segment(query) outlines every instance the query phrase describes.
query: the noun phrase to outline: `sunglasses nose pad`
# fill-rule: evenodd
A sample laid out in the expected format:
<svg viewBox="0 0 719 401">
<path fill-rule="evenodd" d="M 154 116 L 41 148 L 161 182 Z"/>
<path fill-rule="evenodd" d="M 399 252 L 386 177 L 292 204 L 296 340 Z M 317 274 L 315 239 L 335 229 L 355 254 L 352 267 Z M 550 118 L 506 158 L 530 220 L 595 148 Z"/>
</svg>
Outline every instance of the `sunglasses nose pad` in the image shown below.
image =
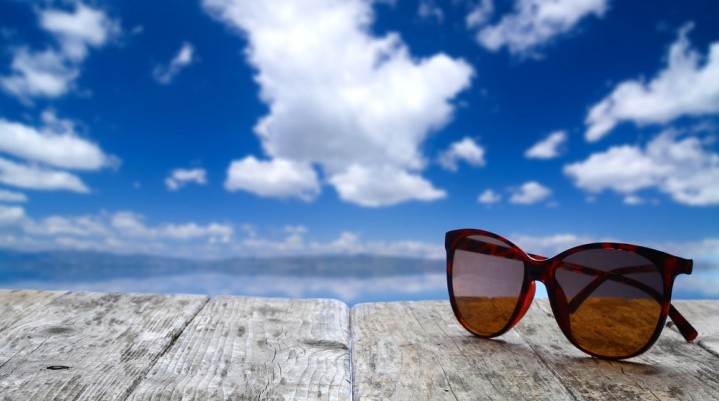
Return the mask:
<svg viewBox="0 0 719 401">
<path fill-rule="evenodd" d="M 518 323 L 524 316 L 529 308 L 533 300 L 535 294 L 536 288 L 535 283 L 536 282 L 532 281 L 529 286 L 527 293 L 523 300 L 520 310 L 516 317 L 513 321 L 511 325 L 512 327 Z"/>
</svg>

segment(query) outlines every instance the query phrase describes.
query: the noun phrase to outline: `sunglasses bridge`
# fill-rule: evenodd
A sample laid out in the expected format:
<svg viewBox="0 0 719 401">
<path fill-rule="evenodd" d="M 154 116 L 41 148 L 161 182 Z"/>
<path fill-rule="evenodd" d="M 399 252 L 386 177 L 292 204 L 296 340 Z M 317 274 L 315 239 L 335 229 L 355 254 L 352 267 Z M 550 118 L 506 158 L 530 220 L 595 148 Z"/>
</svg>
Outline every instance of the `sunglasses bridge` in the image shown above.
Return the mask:
<svg viewBox="0 0 719 401">
<path fill-rule="evenodd" d="M 551 279 L 550 274 L 551 271 L 550 266 L 550 261 L 546 257 L 534 254 L 530 254 L 531 260 L 524 260 L 526 270 L 527 280 L 531 282 L 536 281 L 542 282 L 546 286 L 550 279 Z"/>
</svg>

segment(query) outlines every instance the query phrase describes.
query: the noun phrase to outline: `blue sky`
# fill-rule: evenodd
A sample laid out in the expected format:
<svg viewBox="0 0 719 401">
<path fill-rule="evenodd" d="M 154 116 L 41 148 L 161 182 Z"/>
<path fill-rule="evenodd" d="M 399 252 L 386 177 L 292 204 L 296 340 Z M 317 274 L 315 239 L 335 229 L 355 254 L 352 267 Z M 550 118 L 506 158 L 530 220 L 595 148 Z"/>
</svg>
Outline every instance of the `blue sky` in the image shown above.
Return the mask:
<svg viewBox="0 0 719 401">
<path fill-rule="evenodd" d="M 214 0 L 171 2 L 117 1 L 0 1 L 0 247 L 20 250 L 82 249 L 209 258 L 357 252 L 442 258 L 444 232 L 461 227 L 483 228 L 502 234 L 531 252 L 551 254 L 580 243 L 607 240 L 644 244 L 697 260 L 697 267 L 716 276 L 719 262 L 719 4 L 714 1 L 628 1 L 586 0 L 448 1 Z"/>
</svg>

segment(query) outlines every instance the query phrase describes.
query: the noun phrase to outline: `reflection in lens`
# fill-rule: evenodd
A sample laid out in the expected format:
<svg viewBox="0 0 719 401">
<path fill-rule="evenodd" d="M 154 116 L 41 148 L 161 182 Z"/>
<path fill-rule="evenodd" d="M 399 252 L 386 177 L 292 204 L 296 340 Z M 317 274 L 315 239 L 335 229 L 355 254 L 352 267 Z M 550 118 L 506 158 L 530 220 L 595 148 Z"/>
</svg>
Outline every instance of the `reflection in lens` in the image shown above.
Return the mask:
<svg viewBox="0 0 719 401">
<path fill-rule="evenodd" d="M 452 269 L 452 286 L 459 319 L 475 333 L 486 336 L 494 335 L 506 326 L 517 306 L 523 281 L 524 265 L 515 250 L 493 238 L 482 236 L 471 236 L 463 241 L 467 246 L 457 248 L 454 254 Z"/>
<path fill-rule="evenodd" d="M 648 259 L 635 253 L 611 249 L 591 249 L 581 251 L 565 258 L 555 273 L 556 282 L 561 288 L 565 295 L 569 317 L 571 336 L 578 345 L 591 352 L 606 357 L 626 357 L 640 350 L 651 340 L 659 322 L 664 295 L 662 276 L 658 268 Z"/>
</svg>

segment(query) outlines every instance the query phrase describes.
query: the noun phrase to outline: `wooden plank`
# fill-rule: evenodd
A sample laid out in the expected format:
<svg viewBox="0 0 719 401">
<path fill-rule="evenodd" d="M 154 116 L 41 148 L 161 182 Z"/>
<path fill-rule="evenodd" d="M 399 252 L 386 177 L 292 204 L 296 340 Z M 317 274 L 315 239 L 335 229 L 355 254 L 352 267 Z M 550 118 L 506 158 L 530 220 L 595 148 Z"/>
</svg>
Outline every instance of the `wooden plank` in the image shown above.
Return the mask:
<svg viewBox="0 0 719 401">
<path fill-rule="evenodd" d="M 448 302 L 443 301 L 410 302 L 359 304 L 351 310 L 353 346 L 352 358 L 353 368 L 353 391 L 355 400 L 430 400 L 535 399 L 568 400 L 574 399 L 563 384 L 535 354 L 530 345 L 513 330 L 498 340 L 486 340 L 470 335 L 457 323 Z M 529 315 L 537 315 L 532 326 L 554 324 L 535 308 Z"/>
<path fill-rule="evenodd" d="M 34 312 L 50 302 L 55 298 L 65 293 L 60 291 L 17 290 L 0 290 L 0 332 L 6 329 L 25 316 Z"/>
<path fill-rule="evenodd" d="M 344 303 L 334 300 L 300 300 L 235 297 L 213 298 L 185 330 L 169 352 L 162 357 L 145 379 L 130 396 L 130 400 L 332 400 L 350 400 L 349 341 L 349 311 Z"/>
<path fill-rule="evenodd" d="M 719 358 L 696 345 L 688 343 L 674 330 L 664 330 L 661 336 L 652 348 L 645 353 L 628 361 L 612 362 L 588 357 L 569 343 L 565 338 L 552 316 L 550 307 L 545 299 L 534 303 L 531 308 L 542 310 L 546 315 L 541 318 L 536 314 L 526 316 L 524 320 L 514 329 L 531 344 L 532 348 L 550 370 L 554 372 L 578 400 L 596 400 L 615 399 L 638 400 L 660 400 L 715 399 L 719 393 Z"/>
<path fill-rule="evenodd" d="M 695 328 L 699 334 L 695 342 L 701 347 L 719 357 L 719 300 L 676 300 L 672 302 L 675 306 Z M 676 330 L 671 321 L 668 326 Z"/>
<path fill-rule="evenodd" d="M 535 303 L 518 326 L 498 339 L 485 340 L 468 335 L 455 321 L 447 302 L 380 303 L 357 305 L 352 311 L 353 357 L 353 389 L 356 399 L 378 400 L 453 399 L 565 399 L 588 400 L 621 399 L 643 400 L 714 399 L 719 392 L 719 358 L 696 345 L 686 343 L 676 331 L 666 330 L 653 348 L 643 355 L 624 362 L 610 362 L 589 357 L 571 345 L 561 332 L 552 316 L 547 303 L 543 300 Z"/>
<path fill-rule="evenodd" d="M 0 333 L 0 392 L 2 400 L 123 400 L 198 311 L 206 302 L 206 297 L 128 294 L 68 293 L 56 297 L 40 308 L 27 314 Z"/>
</svg>

